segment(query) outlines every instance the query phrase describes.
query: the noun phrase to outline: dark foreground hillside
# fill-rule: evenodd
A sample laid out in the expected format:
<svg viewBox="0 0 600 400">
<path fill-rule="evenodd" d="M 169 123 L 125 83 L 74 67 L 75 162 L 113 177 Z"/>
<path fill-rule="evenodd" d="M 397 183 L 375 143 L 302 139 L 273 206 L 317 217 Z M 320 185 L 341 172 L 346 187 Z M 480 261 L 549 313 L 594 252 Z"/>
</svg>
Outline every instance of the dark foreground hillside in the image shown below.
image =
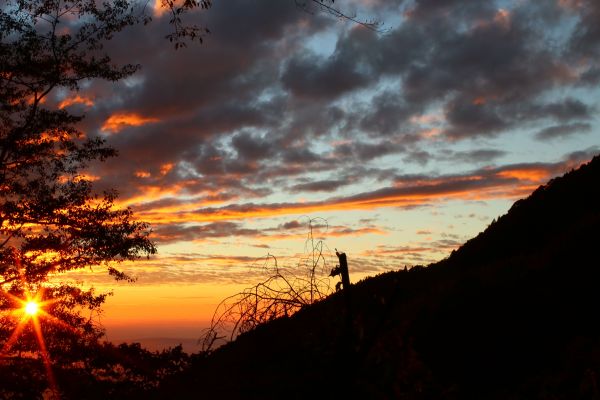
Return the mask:
<svg viewBox="0 0 600 400">
<path fill-rule="evenodd" d="M 207 357 L 196 356 L 186 373 L 164 381 L 157 397 L 182 398 L 340 398 L 345 395 L 355 398 L 452 399 L 600 399 L 600 253 L 600 156 L 588 164 L 536 190 L 529 198 L 516 202 L 509 212 L 446 259 L 427 268 L 388 273 L 360 282 L 351 288 L 349 301 L 340 293 L 289 318 L 277 320 L 240 337 Z"/>
</svg>

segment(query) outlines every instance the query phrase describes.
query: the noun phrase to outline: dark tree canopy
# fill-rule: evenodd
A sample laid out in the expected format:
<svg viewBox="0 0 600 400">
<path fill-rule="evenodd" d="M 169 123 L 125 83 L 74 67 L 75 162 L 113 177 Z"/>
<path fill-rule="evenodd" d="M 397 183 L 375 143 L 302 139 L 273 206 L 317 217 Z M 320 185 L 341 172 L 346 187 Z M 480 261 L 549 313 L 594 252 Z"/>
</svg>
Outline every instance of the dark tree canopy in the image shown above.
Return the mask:
<svg viewBox="0 0 600 400">
<path fill-rule="evenodd" d="M 103 51 L 103 44 L 122 29 L 139 21 L 130 2 L 122 0 L 102 3 L 91 0 L 19 0 L 3 2 L 0 12 L 0 342 L 3 358 L 11 357 L 23 351 L 45 351 L 46 364 L 75 357 L 77 348 L 94 342 L 102 335 L 93 318 L 107 295 L 60 282 L 60 273 L 86 268 L 104 268 L 117 279 L 130 279 L 117 268 L 119 262 L 153 254 L 157 251 L 150 239 L 148 225 L 135 220 L 130 209 L 120 209 L 114 206 L 115 192 L 95 193 L 84 171 L 89 163 L 96 160 L 102 161 L 117 154 L 101 138 L 88 136 L 76 127 L 82 116 L 74 115 L 63 109 L 46 106 L 46 99 L 55 90 L 77 91 L 83 80 L 98 79 L 117 81 L 132 74 L 138 67 L 131 65 L 115 66 Z M 44 307 L 40 318 L 27 316 L 22 310 L 25 302 L 33 298 Z"/>
</svg>

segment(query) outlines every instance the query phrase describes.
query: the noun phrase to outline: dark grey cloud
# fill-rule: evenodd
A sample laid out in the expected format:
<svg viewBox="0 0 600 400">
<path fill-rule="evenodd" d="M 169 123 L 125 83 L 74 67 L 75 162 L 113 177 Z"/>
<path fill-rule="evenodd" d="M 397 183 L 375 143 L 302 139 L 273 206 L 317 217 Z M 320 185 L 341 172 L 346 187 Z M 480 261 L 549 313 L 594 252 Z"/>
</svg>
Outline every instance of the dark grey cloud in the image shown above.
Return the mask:
<svg viewBox="0 0 600 400">
<path fill-rule="evenodd" d="M 600 67 L 596 66 L 590 68 L 583 73 L 580 78 L 579 83 L 580 86 L 590 86 L 594 87 L 600 83 Z"/>
<path fill-rule="evenodd" d="M 241 224 L 227 221 L 193 226 L 186 226 L 179 224 L 163 225 L 155 228 L 155 238 L 161 243 L 165 243 L 183 241 L 201 240 L 211 238 L 221 238 L 233 236 L 261 236 L 261 230 L 244 228 Z"/>
<path fill-rule="evenodd" d="M 96 106 L 90 110 L 84 126 L 85 131 L 97 129 L 113 113 L 133 113 L 156 119 L 156 123 L 136 127 L 130 126 L 109 137 L 109 143 L 118 149 L 122 157 L 98 167 L 99 174 L 125 188 L 135 169 L 149 170 L 160 163 L 177 163 L 184 160 L 196 165 L 203 165 L 201 173 L 216 174 L 218 179 L 224 174 L 245 171 L 249 174 L 257 169 L 247 159 L 249 155 L 246 145 L 252 144 L 239 132 L 230 143 L 237 144 L 240 158 L 246 156 L 246 161 L 234 162 L 235 154 L 220 154 L 226 150 L 217 143 L 223 136 L 251 128 L 274 129 L 282 123 L 284 101 L 272 94 L 263 97 L 265 91 L 269 91 L 283 58 L 272 55 L 280 51 L 283 57 L 299 46 L 305 37 L 324 28 L 326 19 L 320 15 L 312 16 L 299 11 L 292 2 L 258 2 L 232 1 L 226 5 L 217 3 L 209 11 L 199 14 L 203 24 L 212 30 L 202 46 L 191 46 L 177 53 L 164 40 L 161 32 L 168 29 L 167 18 L 156 18 L 150 26 L 133 28 L 109 44 L 108 49 L 115 62 L 132 62 L 141 64 L 142 68 L 133 78 L 117 84 L 93 82 L 87 91 L 98 98 Z M 208 153 L 214 157 L 207 167 L 204 162 Z M 222 158 L 223 165 L 216 165 L 217 156 Z M 297 24 L 304 29 L 288 30 Z"/>
<path fill-rule="evenodd" d="M 505 151 L 493 149 L 484 149 L 486 148 L 463 151 L 454 151 L 447 149 L 445 149 L 437 153 L 432 153 L 422 150 L 416 150 L 410 151 L 408 155 L 405 159 L 408 162 L 416 163 L 422 165 L 426 165 L 430 162 L 444 162 L 474 164 L 491 163 L 497 159 L 502 157 L 507 154 Z"/>
<path fill-rule="evenodd" d="M 288 60 L 281 75 L 281 83 L 293 94 L 300 97 L 306 97 L 312 99 L 331 100 L 347 92 L 365 87 L 377 79 L 373 63 L 381 56 L 375 48 L 372 52 L 373 45 L 377 46 L 377 35 L 372 31 L 364 28 L 350 29 L 338 39 L 334 52 L 330 56 L 326 57 L 311 53 L 304 53 L 295 55 Z"/>
<path fill-rule="evenodd" d="M 570 132 L 590 132 L 597 107 L 590 96 L 579 96 L 570 89 L 586 90 L 600 82 L 597 17 L 599 7 L 594 0 L 573 1 L 562 7 L 556 1 L 514 2 L 455 0 L 448 1 L 374 2 L 369 7 L 377 14 L 405 11 L 403 20 L 383 35 L 354 25 L 340 25 L 321 14 L 309 15 L 297 9 L 292 1 L 277 2 L 236 0 L 218 4 L 201 15 L 201 22 L 213 32 L 202 45 L 175 52 L 163 40 L 161 32 L 168 28 L 164 18 L 149 27 L 134 28 L 108 46 L 116 61 L 140 63 L 143 68 L 132 79 L 115 84 L 91 82 L 88 91 L 98 97 L 83 126 L 93 134 L 114 113 L 133 113 L 156 121 L 138 126 L 124 126 L 122 130 L 106 135 L 108 142 L 119 150 L 122 157 L 92 168 L 94 173 L 102 176 L 97 188 L 117 187 L 126 198 L 156 189 L 186 194 L 187 200 L 168 198 L 141 205 L 143 211 L 163 205 L 219 204 L 242 207 L 270 194 L 285 192 L 325 193 L 360 182 L 408 185 L 403 179 L 394 180 L 403 162 L 426 166 L 433 162 L 491 164 L 506 154 L 485 140 L 519 127 L 542 140 L 569 136 Z M 331 55 L 321 51 L 314 35 L 326 32 L 336 40 Z M 453 142 L 476 138 L 471 150 L 450 151 Z"/>
<path fill-rule="evenodd" d="M 368 162 L 387 155 L 402 153 L 406 148 L 401 144 L 388 139 L 384 139 L 376 142 L 366 142 L 355 140 L 348 142 L 344 142 L 336 146 L 334 150 L 334 156 L 339 160 L 347 160 L 353 163 L 359 162 L 361 163 Z"/>
<path fill-rule="evenodd" d="M 551 2 L 535 3 L 516 3 L 506 10 L 500 9 L 500 3 L 456 0 L 447 2 L 427 1 L 416 1 L 404 22 L 386 35 L 376 36 L 355 28 L 355 33 L 340 37 L 334 53 L 328 58 L 314 63 L 309 76 L 325 75 L 333 64 L 347 54 L 354 53 L 350 67 L 338 69 L 340 78 L 358 65 L 369 75 L 353 81 L 356 88 L 391 78 L 397 79 L 401 86 L 396 90 L 386 90 L 365 104 L 366 110 L 360 109 L 355 128 L 378 136 L 406 133 L 409 117 L 423 113 L 427 106 L 443 101 L 448 127 L 443 131 L 448 137 L 456 139 L 499 134 L 516 126 L 546 118 L 552 118 L 564 121 L 590 117 L 590 105 L 570 97 L 562 103 L 550 100 L 547 104 L 539 99 L 556 87 L 574 85 L 581 81 L 593 79 L 593 70 L 584 71 L 579 78 L 570 71 L 571 65 L 581 59 L 582 51 L 572 58 L 566 57 L 574 41 L 564 40 L 565 44 L 553 40 L 548 32 L 564 35 L 571 33 L 565 22 L 573 13 Z M 586 6 L 576 10 L 575 16 L 585 22 L 590 19 L 582 13 L 598 8 L 586 2 Z M 596 31 L 595 25 L 573 33 L 573 38 L 594 35 Z M 299 87 L 310 87 L 303 79 L 308 74 L 302 74 L 297 77 Z M 323 90 L 329 90 L 325 78 L 318 87 Z M 330 95 L 337 96 L 342 92 L 331 89 Z M 349 84 L 345 91 L 353 89 Z"/>
<path fill-rule="evenodd" d="M 450 160 L 457 161 L 467 163 L 490 163 L 499 158 L 507 154 L 505 151 L 498 150 L 494 149 L 476 149 L 478 150 L 464 151 L 454 152 L 450 152 L 446 157 Z"/>
<path fill-rule="evenodd" d="M 423 166 L 427 164 L 433 158 L 431 154 L 429 152 L 422 150 L 414 150 L 409 152 L 407 156 L 405 158 L 406 161 L 412 163 L 416 163 Z"/>
<path fill-rule="evenodd" d="M 237 152 L 237 156 L 245 160 L 257 161 L 258 160 L 263 160 L 274 154 L 273 142 L 268 140 L 264 137 L 257 137 L 247 132 L 243 132 L 233 136 L 231 142 L 233 149 Z"/>
<path fill-rule="evenodd" d="M 314 163 L 320 161 L 321 157 L 309 148 L 303 147 L 293 147 L 289 148 L 285 148 L 280 151 L 280 153 L 283 163 L 288 164 L 301 164 Z"/>
<path fill-rule="evenodd" d="M 284 230 L 294 230 L 298 229 L 305 228 L 308 226 L 306 222 L 301 222 L 297 220 L 293 220 L 287 222 L 280 225 L 279 224 L 279 229 Z"/>
<path fill-rule="evenodd" d="M 477 17 L 482 18 L 494 11 L 494 6 L 492 2 L 478 2 L 459 0 L 449 0 L 441 2 L 434 0 L 416 0 L 414 6 L 409 12 L 410 16 L 415 19 L 422 21 L 444 19 L 451 17 L 458 18 L 466 16 L 471 17 Z"/>
<path fill-rule="evenodd" d="M 370 81 L 369 76 L 365 72 L 361 72 L 359 68 L 353 68 L 349 66 L 351 60 L 345 60 L 341 55 L 325 60 L 321 60 L 319 56 L 312 54 L 301 54 L 289 60 L 284 73 L 281 78 L 282 83 L 286 89 L 290 90 L 293 95 L 313 99 L 329 99 L 334 98 L 344 93 L 363 86 Z M 316 64 L 322 64 L 319 68 L 315 68 Z"/>
<path fill-rule="evenodd" d="M 423 112 L 423 107 L 417 102 L 411 102 L 401 96 L 399 90 L 393 91 L 389 90 L 377 95 L 369 105 L 369 109 L 360 120 L 359 126 L 362 130 L 370 133 L 375 136 L 386 136 L 403 133 L 402 129 L 404 125 L 409 118 Z"/>
<path fill-rule="evenodd" d="M 573 123 L 575 124 L 556 125 L 545 128 L 541 130 L 536 133 L 536 138 L 543 141 L 566 137 L 586 132 L 589 132 L 592 128 L 590 124 L 586 123 Z"/>
<path fill-rule="evenodd" d="M 579 55 L 582 54 L 600 56 L 600 27 L 598 23 L 600 19 L 600 4 L 594 0 L 583 0 L 575 3 L 573 12 L 577 12 L 579 19 L 575 32 L 571 38 L 570 48 L 572 53 Z"/>
<path fill-rule="evenodd" d="M 428 174 L 399 174 L 395 175 L 393 181 L 395 185 L 400 186 L 398 185 L 414 184 L 432 179 L 432 176 Z"/>
<path fill-rule="evenodd" d="M 464 101 L 464 99 L 457 99 L 447 105 L 446 113 L 446 117 L 450 127 L 445 130 L 445 134 L 451 138 L 458 139 L 486 134 L 493 134 L 508 128 L 512 125 L 508 119 L 503 117 L 500 113 L 498 107 L 491 105 L 479 105 Z"/>
<path fill-rule="evenodd" d="M 590 106 L 577 99 L 569 98 L 559 101 L 552 101 L 545 103 L 541 103 L 536 100 L 532 97 L 521 102 L 487 102 L 482 104 L 462 98 L 457 98 L 447 104 L 446 114 L 447 122 L 451 125 L 445 130 L 445 134 L 454 139 L 458 139 L 476 136 L 494 134 L 534 122 L 541 122 L 548 119 L 563 122 L 582 120 L 589 120 L 592 116 L 594 109 Z"/>
<path fill-rule="evenodd" d="M 306 192 L 333 192 L 340 188 L 348 185 L 353 183 L 353 180 L 347 179 L 332 179 L 328 180 L 312 181 L 310 182 L 297 184 L 292 186 L 288 189 L 291 193 Z"/>
<path fill-rule="evenodd" d="M 341 225 L 329 226 L 325 220 L 291 220 L 274 227 L 268 227 L 259 229 L 247 228 L 243 222 L 236 222 L 226 221 L 203 224 L 192 225 L 176 223 L 157 225 L 153 237 L 161 244 L 177 242 L 210 240 L 234 237 L 242 237 L 246 239 L 267 239 L 272 238 L 279 239 L 289 237 L 296 238 L 299 234 L 304 235 L 310 230 L 315 234 L 326 234 L 332 236 L 346 236 L 369 233 L 380 233 L 381 229 L 374 226 L 361 226 L 357 228 Z M 270 247 L 259 244 L 252 244 L 253 247 L 266 248 Z"/>
<path fill-rule="evenodd" d="M 591 107 L 579 100 L 571 98 L 568 98 L 561 102 L 550 103 L 543 106 L 541 111 L 548 116 L 560 121 L 569 121 L 575 119 L 590 119 L 593 111 Z"/>
<path fill-rule="evenodd" d="M 594 157 L 600 154 L 600 146 L 592 146 L 592 147 L 582 150 L 569 153 L 564 155 L 563 158 L 564 162 L 568 165 L 577 166 L 582 163 L 590 160 Z"/>
</svg>

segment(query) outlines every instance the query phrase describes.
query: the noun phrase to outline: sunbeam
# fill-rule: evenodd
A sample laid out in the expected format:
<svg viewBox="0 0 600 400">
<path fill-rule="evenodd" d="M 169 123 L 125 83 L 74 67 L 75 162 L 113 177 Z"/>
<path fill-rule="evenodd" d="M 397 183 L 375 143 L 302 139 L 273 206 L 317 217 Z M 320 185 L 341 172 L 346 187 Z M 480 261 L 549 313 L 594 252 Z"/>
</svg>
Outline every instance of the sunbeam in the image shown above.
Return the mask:
<svg viewBox="0 0 600 400">
<path fill-rule="evenodd" d="M 1 357 L 10 357 L 10 353 L 16 343 L 23 334 L 28 324 L 31 324 L 37 342 L 39 355 L 44 365 L 49 388 L 52 393 L 54 399 L 59 398 L 59 392 L 52 368 L 52 361 L 46 345 L 42 327 L 42 321 L 65 328 L 72 332 L 77 332 L 74 328 L 55 316 L 48 313 L 46 310 L 50 305 L 58 301 L 57 299 L 43 300 L 45 291 L 42 287 L 33 295 L 26 289 L 24 299 L 5 292 L 2 294 L 10 299 L 14 306 L 10 313 L 11 317 L 18 321 L 13 331 L 8 339 L 2 347 Z"/>
</svg>

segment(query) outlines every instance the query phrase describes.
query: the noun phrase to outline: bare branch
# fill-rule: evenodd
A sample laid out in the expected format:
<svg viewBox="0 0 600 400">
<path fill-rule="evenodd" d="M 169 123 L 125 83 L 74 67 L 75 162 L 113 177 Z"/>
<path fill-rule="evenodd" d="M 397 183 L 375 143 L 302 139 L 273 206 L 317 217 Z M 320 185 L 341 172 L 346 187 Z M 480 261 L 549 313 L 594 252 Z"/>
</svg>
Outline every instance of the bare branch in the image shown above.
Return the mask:
<svg viewBox="0 0 600 400">
<path fill-rule="evenodd" d="M 297 7 L 306 12 L 311 14 L 315 14 L 315 11 L 320 11 L 331 15 L 338 19 L 350 21 L 354 23 L 376 32 L 384 32 L 383 26 L 383 22 L 378 20 L 367 20 L 359 19 L 356 14 L 347 13 L 333 6 L 334 0 L 294 0 Z"/>
<path fill-rule="evenodd" d="M 199 341 L 202 345 L 203 350 L 208 352 L 224 342 L 233 340 L 239 335 L 249 331 L 260 325 L 275 319 L 290 316 L 305 307 L 321 300 L 333 292 L 327 270 L 328 264 L 324 253 L 325 245 L 323 241 L 315 238 L 313 229 L 317 220 L 324 221 L 327 227 L 327 221 L 320 219 L 312 219 L 308 218 L 308 234 L 305 243 L 305 254 L 294 268 L 279 267 L 276 257 L 270 254 L 266 256 L 262 267 L 265 278 L 259 283 L 223 300 L 217 307 L 213 315 L 210 327 L 205 330 L 203 335 Z"/>
</svg>

